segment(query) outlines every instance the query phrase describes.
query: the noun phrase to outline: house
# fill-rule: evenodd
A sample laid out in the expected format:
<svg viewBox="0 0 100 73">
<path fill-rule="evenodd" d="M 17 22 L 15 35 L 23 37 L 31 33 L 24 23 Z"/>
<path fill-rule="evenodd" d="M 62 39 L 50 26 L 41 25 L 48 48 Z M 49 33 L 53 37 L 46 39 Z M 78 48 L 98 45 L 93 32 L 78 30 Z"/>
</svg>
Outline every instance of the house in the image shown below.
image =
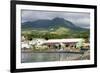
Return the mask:
<svg viewBox="0 0 100 73">
<path fill-rule="evenodd" d="M 47 41 L 45 39 L 35 38 L 28 43 L 31 45 L 41 45 L 45 42 Z"/>
<path fill-rule="evenodd" d="M 30 48 L 29 42 L 27 41 L 23 41 L 25 42 L 21 42 L 21 48 Z"/>
</svg>

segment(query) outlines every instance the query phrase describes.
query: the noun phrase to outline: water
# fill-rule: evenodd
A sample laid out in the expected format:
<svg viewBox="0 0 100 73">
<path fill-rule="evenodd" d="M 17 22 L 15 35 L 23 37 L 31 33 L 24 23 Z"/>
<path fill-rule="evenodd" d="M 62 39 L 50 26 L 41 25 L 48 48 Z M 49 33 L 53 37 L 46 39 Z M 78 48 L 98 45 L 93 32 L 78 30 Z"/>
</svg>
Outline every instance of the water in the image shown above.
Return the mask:
<svg viewBox="0 0 100 73">
<path fill-rule="evenodd" d="M 37 62 L 42 62 L 55 61 L 65 61 L 72 60 L 81 59 L 79 58 L 83 55 L 82 54 L 72 53 L 21 53 L 21 62 L 24 63 Z"/>
</svg>

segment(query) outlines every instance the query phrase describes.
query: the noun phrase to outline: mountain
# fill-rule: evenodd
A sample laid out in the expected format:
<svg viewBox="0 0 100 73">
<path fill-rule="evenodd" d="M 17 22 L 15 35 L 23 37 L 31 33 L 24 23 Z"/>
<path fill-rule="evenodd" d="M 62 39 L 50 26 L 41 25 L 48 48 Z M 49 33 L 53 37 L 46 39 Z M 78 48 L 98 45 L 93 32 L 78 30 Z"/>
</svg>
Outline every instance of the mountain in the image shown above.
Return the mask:
<svg viewBox="0 0 100 73">
<path fill-rule="evenodd" d="M 70 21 L 63 19 L 65 18 L 59 18 L 57 17 L 51 20 L 47 19 L 42 20 L 41 18 L 41 20 L 31 21 L 30 21 L 22 23 L 22 29 L 25 28 L 25 29 L 30 28 L 38 28 L 49 29 L 54 28 L 63 27 L 73 30 L 85 30 L 87 29 L 83 28 L 77 26 Z"/>
</svg>

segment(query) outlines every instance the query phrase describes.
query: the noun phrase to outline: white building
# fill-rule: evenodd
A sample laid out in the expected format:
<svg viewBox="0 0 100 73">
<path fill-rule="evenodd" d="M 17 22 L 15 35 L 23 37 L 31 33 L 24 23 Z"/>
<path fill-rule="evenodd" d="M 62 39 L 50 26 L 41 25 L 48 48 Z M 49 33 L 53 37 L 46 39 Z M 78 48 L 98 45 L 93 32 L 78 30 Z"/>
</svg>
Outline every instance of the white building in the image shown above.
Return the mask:
<svg viewBox="0 0 100 73">
<path fill-rule="evenodd" d="M 21 42 L 21 48 L 30 48 L 30 46 L 28 42 Z"/>
<path fill-rule="evenodd" d="M 44 39 L 36 38 L 34 39 L 33 40 L 29 42 L 29 44 L 34 45 L 41 45 L 45 42 L 47 41 Z"/>
<path fill-rule="evenodd" d="M 36 45 L 39 46 L 43 44 L 46 40 L 44 39 L 40 39 L 36 38 L 30 41 L 22 41 L 21 44 L 21 48 L 31 48 L 32 45 Z"/>
<path fill-rule="evenodd" d="M 51 39 L 44 42 L 45 43 L 75 43 L 80 42 L 85 40 L 81 38 L 77 38 L 75 39 Z"/>
</svg>

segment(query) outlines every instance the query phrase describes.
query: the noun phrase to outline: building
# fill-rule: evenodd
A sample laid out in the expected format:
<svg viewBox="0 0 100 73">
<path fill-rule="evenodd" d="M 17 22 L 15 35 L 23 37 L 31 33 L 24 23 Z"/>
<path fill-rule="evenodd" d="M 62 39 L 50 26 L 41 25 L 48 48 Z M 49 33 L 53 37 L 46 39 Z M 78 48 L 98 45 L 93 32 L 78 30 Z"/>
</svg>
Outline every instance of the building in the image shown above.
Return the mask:
<svg viewBox="0 0 100 73">
<path fill-rule="evenodd" d="M 24 42 L 26 41 L 22 42 L 22 48 L 31 48 L 32 44 L 33 45 L 41 47 L 39 46 L 43 47 L 41 46 L 45 45 L 52 49 L 52 48 L 63 49 L 65 48 L 63 47 L 73 47 L 80 48 L 81 47 L 83 42 L 84 42 L 84 39 L 80 38 L 72 39 L 51 39 L 47 40 L 38 38 L 36 38 L 30 41 L 27 41 L 26 43 Z"/>
<path fill-rule="evenodd" d="M 48 45 L 50 47 L 55 46 L 52 48 L 56 47 L 60 49 L 66 47 L 73 47 L 78 48 L 82 47 L 82 45 L 84 41 L 85 40 L 81 38 L 78 38 L 74 39 L 51 39 L 44 42 L 44 44 Z"/>
</svg>

